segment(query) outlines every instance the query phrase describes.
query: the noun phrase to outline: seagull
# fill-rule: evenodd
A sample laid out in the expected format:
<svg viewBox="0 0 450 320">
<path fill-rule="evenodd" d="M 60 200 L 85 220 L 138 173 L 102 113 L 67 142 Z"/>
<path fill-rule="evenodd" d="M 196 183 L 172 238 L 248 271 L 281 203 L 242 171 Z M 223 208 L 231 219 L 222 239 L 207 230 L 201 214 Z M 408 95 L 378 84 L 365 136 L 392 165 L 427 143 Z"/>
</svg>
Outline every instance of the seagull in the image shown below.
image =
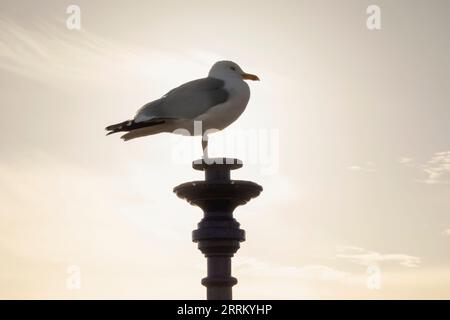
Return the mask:
<svg viewBox="0 0 450 320">
<path fill-rule="evenodd" d="M 239 65 L 231 61 L 218 61 L 212 66 L 207 77 L 191 81 L 173 89 L 159 99 L 153 101 L 146 104 L 139 109 L 133 119 L 125 121 L 106 127 L 107 135 L 120 132 L 127 132 L 121 137 L 124 141 L 165 132 L 178 134 L 201 135 L 203 155 L 206 160 L 208 156 L 208 133 L 222 130 L 238 119 L 245 109 L 250 97 L 250 90 L 248 85 L 244 80 L 260 81 L 256 75 L 244 72 Z"/>
</svg>

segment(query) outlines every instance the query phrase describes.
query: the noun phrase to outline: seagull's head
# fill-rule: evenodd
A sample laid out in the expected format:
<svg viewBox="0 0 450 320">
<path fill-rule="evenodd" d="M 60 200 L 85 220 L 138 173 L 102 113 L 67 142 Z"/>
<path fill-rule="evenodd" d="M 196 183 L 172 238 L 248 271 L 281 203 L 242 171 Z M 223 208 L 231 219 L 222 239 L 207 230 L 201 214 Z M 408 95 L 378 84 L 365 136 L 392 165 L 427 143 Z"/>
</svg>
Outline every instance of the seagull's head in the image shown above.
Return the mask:
<svg viewBox="0 0 450 320">
<path fill-rule="evenodd" d="M 219 61 L 214 64 L 209 72 L 209 76 L 220 79 L 232 78 L 236 78 L 244 80 L 248 80 L 259 81 L 259 79 L 256 75 L 244 72 L 239 65 L 231 61 Z"/>
</svg>

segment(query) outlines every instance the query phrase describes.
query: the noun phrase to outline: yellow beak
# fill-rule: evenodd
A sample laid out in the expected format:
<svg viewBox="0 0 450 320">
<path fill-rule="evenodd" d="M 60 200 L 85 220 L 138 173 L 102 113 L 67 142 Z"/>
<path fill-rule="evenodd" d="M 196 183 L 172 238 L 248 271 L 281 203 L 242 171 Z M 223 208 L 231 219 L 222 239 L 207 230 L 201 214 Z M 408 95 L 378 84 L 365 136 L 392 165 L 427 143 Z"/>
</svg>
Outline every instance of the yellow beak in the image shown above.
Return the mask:
<svg viewBox="0 0 450 320">
<path fill-rule="evenodd" d="M 258 81 L 260 80 L 259 77 L 253 74 L 245 73 L 242 74 L 243 79 L 248 80 Z"/>
</svg>

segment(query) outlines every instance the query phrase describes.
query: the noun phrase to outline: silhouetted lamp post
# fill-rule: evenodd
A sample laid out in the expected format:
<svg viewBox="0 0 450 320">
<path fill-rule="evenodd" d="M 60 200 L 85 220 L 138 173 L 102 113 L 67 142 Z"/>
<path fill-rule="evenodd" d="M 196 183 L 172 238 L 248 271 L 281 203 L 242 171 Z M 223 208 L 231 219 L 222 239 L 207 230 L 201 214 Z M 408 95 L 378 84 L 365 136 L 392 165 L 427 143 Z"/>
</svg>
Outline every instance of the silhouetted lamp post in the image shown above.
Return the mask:
<svg viewBox="0 0 450 320">
<path fill-rule="evenodd" d="M 207 300 L 232 300 L 232 286 L 237 284 L 237 279 L 231 276 L 231 259 L 240 247 L 240 242 L 245 241 L 245 231 L 239 228 L 240 224 L 233 218 L 233 212 L 237 206 L 244 205 L 251 199 L 258 196 L 262 190 L 262 186 L 250 181 L 230 180 L 230 171 L 241 168 L 243 163 L 237 159 L 221 158 L 193 161 L 193 169 L 205 171 L 205 180 L 188 182 L 175 187 L 174 191 L 179 198 L 186 199 L 190 204 L 200 207 L 205 215 L 198 225 L 198 229 L 193 231 L 192 236 L 193 241 L 198 243 L 198 247 L 207 259 L 207 277 L 202 279 L 202 283 L 207 289 Z"/>
</svg>

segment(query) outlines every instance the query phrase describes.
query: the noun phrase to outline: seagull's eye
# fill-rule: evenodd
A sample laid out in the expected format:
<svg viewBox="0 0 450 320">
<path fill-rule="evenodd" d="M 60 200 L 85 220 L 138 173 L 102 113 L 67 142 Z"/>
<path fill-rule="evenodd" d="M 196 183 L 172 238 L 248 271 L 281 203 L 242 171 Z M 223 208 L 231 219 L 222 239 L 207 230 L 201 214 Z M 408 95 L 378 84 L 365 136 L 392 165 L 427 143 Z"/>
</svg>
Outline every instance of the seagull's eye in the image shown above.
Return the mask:
<svg viewBox="0 0 450 320">
<path fill-rule="evenodd" d="M 230 67 L 231 70 L 236 71 L 236 68 L 232 66 L 233 67 Z"/>
</svg>

